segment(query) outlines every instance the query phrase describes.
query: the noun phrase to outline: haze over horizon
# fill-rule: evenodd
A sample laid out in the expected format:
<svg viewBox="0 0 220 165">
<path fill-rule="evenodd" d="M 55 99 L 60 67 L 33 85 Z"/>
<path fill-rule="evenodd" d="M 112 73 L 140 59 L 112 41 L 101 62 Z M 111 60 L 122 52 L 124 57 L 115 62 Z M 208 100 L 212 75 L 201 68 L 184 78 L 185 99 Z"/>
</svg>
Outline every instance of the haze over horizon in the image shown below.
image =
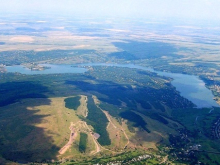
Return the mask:
<svg viewBox="0 0 220 165">
<path fill-rule="evenodd" d="M 218 21 L 220 18 L 220 0 L 196 0 L 192 1 L 188 0 L 181 1 L 165 0 L 123 0 L 119 1 L 115 0 L 108 0 L 104 1 L 100 0 L 94 0 L 90 1 L 86 0 L 48 0 L 10 0 L 6 1 L 2 1 L 0 7 L 1 13 L 16 13 L 23 14 L 31 12 L 44 13 L 64 14 L 67 15 L 71 14 L 73 15 L 88 16 L 93 16 L 97 17 L 99 16 L 106 17 L 104 16 L 117 17 L 122 17 L 145 18 L 157 18 L 161 19 L 166 18 L 188 19 L 209 20 Z"/>
</svg>

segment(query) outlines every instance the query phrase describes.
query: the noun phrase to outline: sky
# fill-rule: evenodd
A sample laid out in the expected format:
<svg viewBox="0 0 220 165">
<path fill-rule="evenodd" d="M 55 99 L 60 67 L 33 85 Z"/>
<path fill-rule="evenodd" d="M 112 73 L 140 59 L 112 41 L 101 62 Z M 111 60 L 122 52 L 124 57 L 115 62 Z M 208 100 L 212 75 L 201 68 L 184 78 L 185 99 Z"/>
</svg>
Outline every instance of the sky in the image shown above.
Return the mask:
<svg viewBox="0 0 220 165">
<path fill-rule="evenodd" d="M 75 14 L 87 16 L 92 16 L 90 15 L 99 16 L 104 16 L 127 17 L 138 17 L 143 18 L 147 17 L 166 18 L 170 17 L 188 19 L 188 18 L 208 20 L 209 19 L 220 20 L 220 0 L 1 0 L 0 11 L 3 12 L 13 12 L 24 13 L 32 11 L 37 12 L 43 13 L 43 12 L 63 14 Z"/>
</svg>

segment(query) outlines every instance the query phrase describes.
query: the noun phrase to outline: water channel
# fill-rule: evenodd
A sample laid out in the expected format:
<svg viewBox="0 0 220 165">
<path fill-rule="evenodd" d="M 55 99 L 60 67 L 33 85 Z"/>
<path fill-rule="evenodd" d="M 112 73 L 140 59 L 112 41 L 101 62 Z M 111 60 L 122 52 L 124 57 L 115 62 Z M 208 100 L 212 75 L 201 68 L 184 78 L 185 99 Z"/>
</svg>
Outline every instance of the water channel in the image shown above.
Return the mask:
<svg viewBox="0 0 220 165">
<path fill-rule="evenodd" d="M 107 66 L 124 67 L 137 69 L 149 71 L 156 73 L 161 76 L 169 77 L 173 79 L 172 84 L 181 95 L 182 96 L 193 102 L 198 108 L 207 107 L 213 107 L 211 106 L 219 107 L 219 106 L 213 98 L 214 97 L 212 93 L 209 89 L 207 89 L 204 82 L 197 76 L 191 75 L 181 74 L 166 72 L 155 71 L 154 69 L 131 64 L 117 64 L 95 63 L 90 63 L 88 64 L 81 64 L 76 66 L 70 65 L 63 65 L 45 64 L 41 64 L 41 66 L 47 67 L 50 69 L 47 69 L 39 71 L 29 69 L 21 65 L 13 66 L 6 66 L 7 71 L 10 72 L 17 72 L 23 74 L 27 74 L 31 75 L 36 74 L 50 74 L 71 73 L 83 73 L 87 71 L 86 66 Z"/>
</svg>

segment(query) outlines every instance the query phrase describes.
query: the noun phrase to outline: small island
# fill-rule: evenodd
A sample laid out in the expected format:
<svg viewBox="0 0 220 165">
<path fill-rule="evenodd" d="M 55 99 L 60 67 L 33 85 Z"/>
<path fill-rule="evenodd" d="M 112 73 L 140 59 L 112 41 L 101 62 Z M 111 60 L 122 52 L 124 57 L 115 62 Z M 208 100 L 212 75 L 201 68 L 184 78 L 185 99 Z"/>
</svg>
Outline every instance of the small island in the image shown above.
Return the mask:
<svg viewBox="0 0 220 165">
<path fill-rule="evenodd" d="M 32 63 L 30 64 L 25 64 L 24 66 L 32 71 L 42 71 L 47 69 L 51 69 L 51 67 L 39 65 L 39 64 Z"/>
</svg>

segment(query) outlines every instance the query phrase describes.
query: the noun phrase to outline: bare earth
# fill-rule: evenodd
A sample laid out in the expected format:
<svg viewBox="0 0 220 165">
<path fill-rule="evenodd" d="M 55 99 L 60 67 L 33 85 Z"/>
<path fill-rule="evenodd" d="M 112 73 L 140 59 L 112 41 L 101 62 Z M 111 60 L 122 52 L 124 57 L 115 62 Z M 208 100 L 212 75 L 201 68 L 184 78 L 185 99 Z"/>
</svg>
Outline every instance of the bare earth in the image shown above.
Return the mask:
<svg viewBox="0 0 220 165">
<path fill-rule="evenodd" d="M 63 147 L 59 150 L 59 152 L 61 155 L 65 153 L 67 151 L 74 141 L 75 137 L 76 139 L 77 133 L 78 132 L 74 132 L 74 129 L 73 124 L 72 122 L 69 128 L 71 131 L 68 143 Z"/>
</svg>

